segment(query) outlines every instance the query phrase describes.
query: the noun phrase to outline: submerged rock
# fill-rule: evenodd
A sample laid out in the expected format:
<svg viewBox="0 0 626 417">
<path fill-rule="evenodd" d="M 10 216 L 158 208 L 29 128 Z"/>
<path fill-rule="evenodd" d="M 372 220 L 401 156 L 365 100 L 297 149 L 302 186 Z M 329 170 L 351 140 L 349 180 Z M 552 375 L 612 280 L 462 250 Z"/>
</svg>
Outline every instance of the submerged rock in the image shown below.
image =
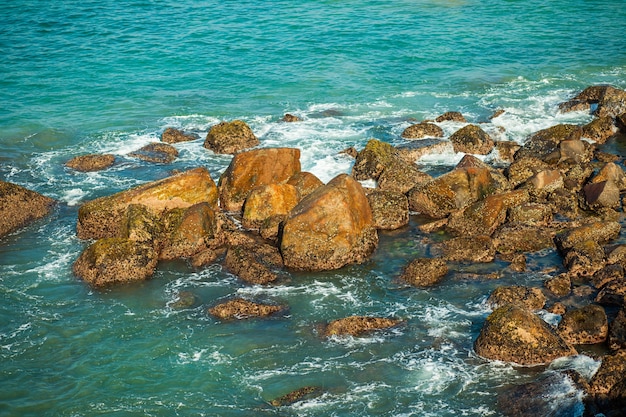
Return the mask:
<svg viewBox="0 0 626 417">
<path fill-rule="evenodd" d="M 302 270 L 328 270 L 337 269 L 348 264 L 363 262 L 375 249 L 378 243 L 378 236 L 374 224 L 370 206 L 362 186 L 350 176 L 343 174 L 336 177 L 326 185 L 317 189 L 302 200 L 290 213 L 284 223 L 280 247 L 286 267 Z"/>
<path fill-rule="evenodd" d="M 208 310 L 210 314 L 222 320 L 235 319 L 245 319 L 257 317 L 267 317 L 284 310 L 283 306 L 259 303 L 254 302 L 240 298 L 236 298 L 219 304 Z"/>
<path fill-rule="evenodd" d="M 433 250 L 437 256 L 439 253 L 444 260 L 455 262 L 474 262 L 485 263 L 492 262 L 495 257 L 495 248 L 492 240 L 489 236 L 483 235 L 468 237 L 459 237 L 450 239 L 433 246 Z"/>
<path fill-rule="evenodd" d="M 323 388 L 316 386 L 306 386 L 293 391 L 289 393 L 277 398 L 270 401 L 270 404 L 275 407 L 287 406 L 301 401 L 311 399 L 319 396 L 323 394 Z"/>
<path fill-rule="evenodd" d="M 324 337 L 337 336 L 358 336 L 378 330 L 394 327 L 402 323 L 402 320 L 396 319 L 377 317 L 353 316 L 335 320 L 328 323 L 324 331 Z"/>
<path fill-rule="evenodd" d="M 298 122 L 302 120 L 301 118 L 295 115 L 287 113 L 288 114 L 285 114 L 281 120 L 284 122 L 288 122 L 290 123 L 294 122 Z"/>
<path fill-rule="evenodd" d="M 487 359 L 510 362 L 525 366 L 542 365 L 547 364 L 560 357 L 573 355 L 577 354 L 576 350 L 570 346 L 544 321 L 526 309 L 509 304 L 495 310 L 488 316 L 484 325 L 474 344 L 474 349 L 478 355 Z"/>
<path fill-rule="evenodd" d="M 18 185 L 0 180 L 0 238 L 36 220 L 44 217 L 50 213 L 55 203 L 55 200 Z"/>
<path fill-rule="evenodd" d="M 87 155 L 83 155 L 75 157 L 66 162 L 65 166 L 80 172 L 91 172 L 103 170 L 114 165 L 115 161 L 115 156 L 112 154 L 91 154 Z"/>
<path fill-rule="evenodd" d="M 258 145 L 259 141 L 250 128 L 246 123 L 240 120 L 236 120 L 229 122 L 220 122 L 219 124 L 212 126 L 208 132 L 204 143 L 204 147 L 218 154 L 232 154 Z"/>
</svg>

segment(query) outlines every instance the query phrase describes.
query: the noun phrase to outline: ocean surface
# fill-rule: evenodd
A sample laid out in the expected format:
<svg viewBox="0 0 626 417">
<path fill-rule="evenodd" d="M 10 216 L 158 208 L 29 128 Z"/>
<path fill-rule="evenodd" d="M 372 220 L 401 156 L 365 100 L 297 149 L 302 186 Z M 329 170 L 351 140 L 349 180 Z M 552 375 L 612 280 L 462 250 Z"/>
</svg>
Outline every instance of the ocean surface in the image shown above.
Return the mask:
<svg viewBox="0 0 626 417">
<path fill-rule="evenodd" d="M 381 232 L 378 250 L 366 264 L 323 273 L 292 273 L 277 285 L 249 286 L 215 264 L 198 272 L 183 262 L 161 263 L 154 278 L 145 283 L 96 292 L 72 275 L 72 264 L 87 244 L 74 233 L 80 203 L 169 175 L 173 171 L 205 165 L 216 181 L 229 164 L 230 156 L 216 155 L 201 147 L 208 128 L 222 120 L 246 120 L 265 147 L 288 146 L 302 149 L 302 167 L 325 181 L 350 170 L 353 160 L 338 152 L 351 146 L 361 149 L 371 137 L 401 146 L 401 132 L 415 120 L 432 119 L 446 111 L 459 111 L 500 140 L 524 141 L 530 133 L 560 123 L 586 124 L 592 117 L 584 112 L 558 114 L 557 105 L 593 83 L 626 88 L 626 10 L 623 0 L 395 0 L 208 1 L 12 0 L 0 7 L 0 178 L 32 189 L 60 201 L 51 216 L 0 240 L 0 416 L 499 416 L 498 395 L 513 386 L 572 368 L 589 377 L 600 364 L 591 352 L 560 360 L 547 367 L 528 369 L 477 358 L 471 347 L 490 311 L 484 300 L 497 285 L 541 285 L 551 264 L 560 267 L 560 258 L 551 250 L 529 255 L 527 273 L 511 273 L 499 262 L 487 266 L 456 265 L 441 285 L 427 290 L 407 287 L 396 279 L 406 262 L 429 253 L 416 216 L 408 227 L 392 232 Z M 405 326 L 361 338 L 321 339 L 318 324 L 355 314 L 403 318 Z M 291 306 L 287 314 L 268 320 L 218 321 L 207 314 L 207 308 L 232 295 Z M 150 164 L 127 155 L 158 138 L 167 126 L 200 134 L 199 140 L 176 145 L 181 155 L 172 165 Z M 546 393 L 551 416 L 576 416 L 582 413 L 581 393 L 565 378 Z M 116 166 L 97 173 L 76 173 L 62 166 L 69 158 L 88 153 L 115 153 Z M 279 409 L 268 405 L 271 400 L 306 385 L 322 386 L 323 394 Z M 453 167 L 463 157 L 451 150 L 416 161 L 422 169 L 435 175 Z M 198 301 L 189 309 L 174 308 L 180 291 L 193 291 Z M 446 121 L 440 124 L 448 136 L 463 125 Z M 301 123 L 281 123 L 284 113 L 299 115 Z M 499 270 L 501 279 L 471 278 Z M 501 117 L 488 119 L 498 109 L 507 110 Z M 559 320 L 544 311 L 545 320 Z M 484 159 L 497 162 L 497 154 Z"/>
</svg>

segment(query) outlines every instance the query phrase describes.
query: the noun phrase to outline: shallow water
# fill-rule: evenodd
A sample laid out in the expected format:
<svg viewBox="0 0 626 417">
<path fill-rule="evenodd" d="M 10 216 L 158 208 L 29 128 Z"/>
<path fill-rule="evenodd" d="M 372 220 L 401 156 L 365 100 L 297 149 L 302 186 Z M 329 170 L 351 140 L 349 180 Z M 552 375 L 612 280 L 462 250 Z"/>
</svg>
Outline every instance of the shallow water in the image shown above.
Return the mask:
<svg viewBox="0 0 626 417">
<path fill-rule="evenodd" d="M 407 0 L 381 4 L 372 1 L 232 2 L 199 1 L 49 2 L 36 0 L 7 3 L 0 11 L 0 94 L 0 178 L 38 191 L 61 201 L 51 216 L 0 240 L 0 415 L 158 415 L 447 416 L 498 416 L 497 392 L 565 367 L 590 375 L 599 363 L 586 354 L 558 362 L 547 369 L 528 370 L 478 359 L 471 347 L 489 311 L 484 302 L 492 288 L 505 284 L 540 285 L 546 277 L 545 269 L 561 262 L 552 250 L 531 255 L 526 273 L 510 273 L 501 262 L 486 266 L 456 265 L 440 286 L 426 290 L 408 288 L 396 278 L 410 258 L 429 254 L 428 239 L 417 230 L 417 216 L 406 229 L 382 233 L 379 248 L 366 264 L 323 273 L 292 273 L 274 286 L 248 286 L 216 265 L 197 272 L 182 262 L 162 263 L 152 281 L 101 292 L 92 290 L 72 275 L 71 266 L 86 244 L 75 237 L 76 214 L 80 203 L 167 176 L 172 170 L 206 166 L 217 181 L 231 157 L 213 154 L 201 146 L 208 129 L 221 120 L 244 119 L 266 146 L 300 147 L 302 167 L 326 181 L 351 169 L 352 160 L 337 153 L 351 145 L 360 150 L 371 137 L 402 145 L 401 132 L 415 120 L 431 119 L 448 110 L 459 111 L 498 139 L 523 142 L 530 133 L 558 123 L 586 123 L 592 118 L 586 113 L 558 114 L 556 105 L 591 84 L 607 83 L 626 89 L 626 10 L 620 1 L 545 1 Z M 323 340 L 317 330 L 319 323 L 353 314 L 393 316 L 406 320 L 402 327 L 368 337 Z M 232 295 L 290 305 L 287 314 L 270 320 L 219 322 L 205 313 L 207 308 Z M 158 138 L 168 125 L 200 134 L 200 140 L 177 145 L 181 158 L 169 165 L 154 165 L 130 158 L 127 154 Z M 114 153 L 118 161 L 113 168 L 97 173 L 75 173 L 62 166 L 70 157 L 91 152 Z M 551 390 L 555 415 L 581 415 L 580 393 L 565 381 Z M 323 386 L 323 395 L 277 410 L 266 403 L 304 385 Z M 452 167 L 463 156 L 449 151 L 417 161 L 423 169 L 436 175 Z M 179 291 L 192 291 L 199 300 L 191 309 L 177 310 L 173 306 Z M 279 122 L 286 111 L 302 117 L 304 122 L 288 124 Z M 446 121 L 440 124 L 447 136 L 463 125 Z M 501 270 L 501 279 L 467 278 Z M 502 107 L 507 113 L 489 122 L 489 116 Z M 497 154 L 483 159 L 498 163 Z M 612 143 L 619 153 L 623 144 Z"/>
</svg>

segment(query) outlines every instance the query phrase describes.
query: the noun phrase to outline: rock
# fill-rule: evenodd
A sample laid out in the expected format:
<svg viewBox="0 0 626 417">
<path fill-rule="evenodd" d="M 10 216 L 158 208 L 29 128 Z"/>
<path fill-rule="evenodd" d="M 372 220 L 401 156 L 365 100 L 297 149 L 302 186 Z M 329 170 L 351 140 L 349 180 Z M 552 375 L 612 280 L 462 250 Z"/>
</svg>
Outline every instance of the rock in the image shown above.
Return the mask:
<svg viewBox="0 0 626 417">
<path fill-rule="evenodd" d="M 508 214 L 508 221 L 511 223 L 517 223 L 521 225 L 532 226 L 547 226 L 553 219 L 552 207 L 547 204 L 531 203 L 526 203 L 510 208 Z"/>
<path fill-rule="evenodd" d="M 258 145 L 259 141 L 250 128 L 246 123 L 240 120 L 236 120 L 229 122 L 220 122 L 219 124 L 212 126 L 208 132 L 203 146 L 208 149 L 218 154 L 232 154 Z"/>
<path fill-rule="evenodd" d="M 377 180 L 380 175 L 386 167 L 399 157 L 398 152 L 391 144 L 374 139 L 370 139 L 363 150 L 357 155 L 356 160 L 352 169 L 352 175 L 355 179 L 360 181 L 372 179 Z"/>
<path fill-rule="evenodd" d="M 553 236 L 553 231 L 548 228 L 537 226 L 528 226 L 512 223 L 508 223 L 497 229 L 493 236 L 493 243 L 498 253 L 505 254 L 534 252 L 545 249 L 554 247 Z"/>
<path fill-rule="evenodd" d="M 603 305 L 614 305 L 621 306 L 625 305 L 626 301 L 626 280 L 623 278 L 619 279 L 615 279 L 611 281 L 604 285 L 598 294 L 595 299 L 596 302 Z"/>
<path fill-rule="evenodd" d="M 303 198 L 318 188 L 324 185 L 322 181 L 312 173 L 308 172 L 301 171 L 296 173 L 289 178 L 287 184 L 295 186 L 299 193 L 301 198 Z"/>
<path fill-rule="evenodd" d="M 373 219 L 373 224 L 377 229 L 392 230 L 405 226 L 409 223 L 409 217 L 408 198 L 403 194 L 398 192 L 388 191 L 374 190 L 366 194 L 371 208 Z"/>
<path fill-rule="evenodd" d="M 287 184 L 270 184 L 253 188 L 244 202 L 242 223 L 244 227 L 249 228 L 258 229 L 268 219 L 275 216 L 285 216 L 298 204 L 300 197 L 299 192 L 295 186 Z"/>
<path fill-rule="evenodd" d="M 595 104 L 599 103 L 607 90 L 611 86 L 605 85 L 597 85 L 588 87 L 571 99 L 565 102 L 559 104 L 559 110 L 563 112 L 575 111 L 590 110 L 591 104 Z"/>
<path fill-rule="evenodd" d="M 89 154 L 75 157 L 66 162 L 65 166 L 80 172 L 90 172 L 103 170 L 114 165 L 115 161 L 115 156 L 112 154 Z"/>
<path fill-rule="evenodd" d="M 615 117 L 615 123 L 620 132 L 625 133 L 626 133 L 626 112 L 625 112 Z"/>
<path fill-rule="evenodd" d="M 413 260 L 405 267 L 401 276 L 401 279 L 414 286 L 419 287 L 427 287 L 435 285 L 440 282 L 443 277 L 448 273 L 448 268 L 446 264 L 443 260 L 435 258 L 419 258 Z"/>
<path fill-rule="evenodd" d="M 526 157 L 524 158 L 519 158 L 510 164 L 506 171 L 506 174 L 511 186 L 516 187 L 540 172 L 548 170 L 550 166 L 537 158 Z"/>
<path fill-rule="evenodd" d="M 567 310 L 564 304 L 563 304 L 559 302 L 556 302 L 546 309 L 549 313 L 550 313 L 558 315 L 563 315 L 566 311 Z"/>
<path fill-rule="evenodd" d="M 183 310 L 192 308 L 200 304 L 200 300 L 197 295 L 190 291 L 179 291 L 171 302 L 167 303 L 169 307 L 176 310 Z"/>
<path fill-rule="evenodd" d="M 547 279 L 544 283 L 545 288 L 553 295 L 560 298 L 564 297 L 570 294 L 572 285 L 570 276 L 566 273 L 562 273 L 555 277 Z"/>
<path fill-rule="evenodd" d="M 495 309 L 504 306 L 511 304 L 528 310 L 539 310 L 543 308 L 547 299 L 539 288 L 520 286 L 502 286 L 495 289 L 488 298 L 487 303 Z"/>
<path fill-rule="evenodd" d="M 480 160 L 476 156 L 469 154 L 463 155 L 463 157 L 455 167 L 455 169 L 481 169 L 485 168 L 489 170 L 491 176 L 494 183 L 494 188 L 493 193 L 500 193 L 513 190 L 508 180 L 502 170 L 493 167 Z"/>
<path fill-rule="evenodd" d="M 302 120 L 301 118 L 295 115 L 287 113 L 287 114 L 284 115 L 282 119 L 283 122 L 298 122 Z"/>
<path fill-rule="evenodd" d="M 436 118 L 436 122 L 441 123 L 439 122 L 450 121 L 466 123 L 467 122 L 465 118 L 460 112 L 452 111 L 448 111 L 441 115 Z"/>
<path fill-rule="evenodd" d="M 240 298 L 236 298 L 219 304 L 208 310 L 210 314 L 222 320 L 241 319 L 245 319 L 257 317 L 267 317 L 285 309 L 283 306 L 258 303 Z"/>
<path fill-rule="evenodd" d="M 582 129 L 583 129 L 582 136 L 589 139 L 601 144 L 605 143 L 609 138 L 615 134 L 617 130 L 613 122 L 613 117 L 609 116 L 603 116 L 605 117 L 596 118 L 589 123 L 583 126 Z"/>
<path fill-rule="evenodd" d="M 584 186 L 584 193 L 586 201 L 590 208 L 596 210 L 606 208 L 619 209 L 621 205 L 620 196 L 620 190 L 613 181 L 605 181 L 601 182 L 597 182 L 588 184 Z"/>
<path fill-rule="evenodd" d="M 377 182 L 377 186 L 380 190 L 398 192 L 403 194 L 407 194 L 414 187 L 432 180 L 431 176 L 421 171 L 413 164 L 405 161 L 397 157 L 387 165 L 379 176 Z"/>
<path fill-rule="evenodd" d="M 601 289 L 607 284 L 612 281 L 616 280 L 620 281 L 624 279 L 624 269 L 622 265 L 618 264 L 610 264 L 595 272 L 591 278 L 591 282 L 596 289 Z"/>
<path fill-rule="evenodd" d="M 612 117 L 614 118 L 626 112 L 626 91 L 624 90 L 611 87 L 607 87 L 594 113 L 594 115 L 600 118 L 605 117 Z"/>
<path fill-rule="evenodd" d="M 621 244 L 616 246 L 610 250 L 606 261 L 610 264 L 619 264 L 623 267 L 626 267 L 626 244 Z"/>
<path fill-rule="evenodd" d="M 606 243 L 618 237 L 621 229 L 619 222 L 610 221 L 608 222 L 595 222 L 583 225 L 558 234 L 555 238 L 555 242 L 558 248 L 562 253 L 572 248 L 577 244 L 586 241 L 594 241 L 598 243 Z"/>
<path fill-rule="evenodd" d="M 506 112 L 504 109 L 496 109 L 493 114 L 488 118 L 491 120 L 492 120 L 500 116 Z"/>
<path fill-rule="evenodd" d="M 604 356 L 600 367 L 590 381 L 590 393 L 594 395 L 605 395 L 609 393 L 615 384 L 622 380 L 626 372 L 626 350 L 620 350 L 612 354 Z"/>
<path fill-rule="evenodd" d="M 225 248 L 219 248 L 215 249 L 211 248 L 207 248 L 199 252 L 191 257 L 190 262 L 191 266 L 196 269 L 202 268 L 207 266 L 217 261 L 219 257 L 225 253 Z"/>
<path fill-rule="evenodd" d="M 511 362 L 524 366 L 530 366 L 547 364 L 556 358 L 578 354 L 577 351 L 556 334 L 548 324 L 526 309 L 510 304 L 498 308 L 489 315 L 479 335 L 474 344 L 474 349 L 478 355 L 487 359 Z"/>
<path fill-rule="evenodd" d="M 178 156 L 178 152 L 176 148 L 166 143 L 155 142 L 147 145 L 136 151 L 129 154 L 129 156 L 149 162 L 158 163 L 172 163 Z"/>
<path fill-rule="evenodd" d="M 626 348 L 626 312 L 625 307 L 622 307 L 613 321 L 610 323 L 609 330 L 608 340 L 609 348 L 614 351 Z"/>
<path fill-rule="evenodd" d="M 201 137 L 194 133 L 185 133 L 184 131 L 171 127 L 167 127 L 163 132 L 161 136 L 161 141 L 170 144 L 197 140 Z"/>
<path fill-rule="evenodd" d="M 152 244 L 121 238 L 105 238 L 97 241 L 85 249 L 73 265 L 74 274 L 96 288 L 100 288 L 112 285 L 146 280 L 153 275 L 158 261 L 158 255 Z"/>
<path fill-rule="evenodd" d="M 50 213 L 55 203 L 53 199 L 42 195 L 36 192 L 10 182 L 0 181 L 0 238 L 16 230 L 29 224 L 34 221 L 44 217 Z"/>
<path fill-rule="evenodd" d="M 613 162 L 609 162 L 604 165 L 590 181 L 590 183 L 599 183 L 609 181 L 613 182 L 619 189 L 621 191 L 626 190 L 626 175 L 623 170 L 620 166 Z"/>
<path fill-rule="evenodd" d="M 444 135 L 443 129 L 436 125 L 432 123 L 426 122 L 420 122 L 422 123 L 415 124 L 408 127 L 402 132 L 401 136 L 406 139 L 420 139 L 426 137 L 443 137 Z"/>
<path fill-rule="evenodd" d="M 282 267 L 282 261 L 277 248 L 266 244 L 258 244 L 254 245 L 246 244 L 233 245 L 228 247 L 224 261 L 225 268 L 247 283 L 264 285 L 276 281 L 279 277 L 275 269 Z"/>
<path fill-rule="evenodd" d="M 587 277 L 592 275 L 597 271 L 604 267 L 605 263 L 605 253 L 601 245 L 595 241 L 589 240 L 588 241 L 580 242 L 576 244 L 565 253 L 563 263 L 564 265 L 571 274 Z"/>
<path fill-rule="evenodd" d="M 363 262 L 375 249 L 378 243 L 378 237 L 374 224 L 370 206 L 362 186 L 350 176 L 341 174 L 303 199 L 290 213 L 284 223 L 280 247 L 286 267 L 302 270 L 327 270 L 338 269 L 347 264 Z"/>
<path fill-rule="evenodd" d="M 433 250 L 438 256 L 440 252 L 442 257 L 445 261 L 457 262 L 478 262 L 485 263 L 492 262 L 495 257 L 495 248 L 492 239 L 488 236 L 483 236 L 463 237 L 459 237 L 447 240 L 433 246 Z"/>
<path fill-rule="evenodd" d="M 449 231 L 458 236 L 492 235 L 497 228 L 505 222 L 508 209 L 527 202 L 529 198 L 529 193 L 521 189 L 488 196 L 483 199 L 476 202 L 457 212 L 452 213 L 446 226 Z"/>
<path fill-rule="evenodd" d="M 470 124 L 460 129 L 451 135 L 449 139 L 453 144 L 454 152 L 462 152 L 466 153 L 486 155 L 490 153 L 494 146 L 494 142 L 488 134 L 482 130 L 479 126 Z"/>
<path fill-rule="evenodd" d="M 236 212 L 241 211 L 245 200 L 254 188 L 264 185 L 285 183 L 296 174 L 301 171 L 300 158 L 300 150 L 293 148 L 264 148 L 239 153 L 234 156 L 225 172 L 221 176 L 219 181 L 220 199 L 220 205 L 225 211 Z"/>
<path fill-rule="evenodd" d="M 112 195 L 99 198 L 83 204 L 79 209 L 78 215 L 77 234 L 80 239 L 94 239 L 120 236 L 123 221 L 123 217 L 127 207 L 132 204 L 140 204 L 145 206 L 157 216 L 168 210 L 176 208 L 185 208 L 201 202 L 206 202 L 213 208 L 217 203 L 217 188 L 208 171 L 204 168 L 196 168 L 161 180 L 149 183 Z"/>
<path fill-rule="evenodd" d="M 321 387 L 313 386 L 305 386 L 282 396 L 278 398 L 274 399 L 269 402 L 272 406 L 276 407 L 287 406 L 305 400 L 309 400 L 317 397 L 323 394 L 323 390 Z"/>
<path fill-rule="evenodd" d="M 404 160 L 410 163 L 414 163 L 422 157 L 431 154 L 439 154 L 452 148 L 451 142 L 444 140 L 423 139 L 419 141 L 412 141 L 407 144 L 400 145 L 396 148 L 400 157 Z"/>
<path fill-rule="evenodd" d="M 457 210 L 494 193 L 496 184 L 489 170 L 484 168 L 462 168 L 453 170 L 424 184 L 419 185 L 410 190 L 408 194 L 410 209 L 433 218 L 442 218 Z"/>
<path fill-rule="evenodd" d="M 580 213 L 579 204 L 579 197 L 578 193 L 574 193 L 564 188 L 560 188 L 551 193 L 547 197 L 547 202 L 551 205 L 553 213 L 570 219 L 577 219 Z"/>
<path fill-rule="evenodd" d="M 561 154 L 559 146 L 560 142 L 567 140 L 573 140 L 580 139 L 583 130 L 577 125 L 565 124 L 559 124 L 546 129 L 541 130 L 532 135 L 516 153 L 514 158 L 517 160 L 524 158 L 535 158 L 540 160 L 549 164 L 556 164 L 561 158 Z"/>
<path fill-rule="evenodd" d="M 358 156 L 358 151 L 352 146 L 350 147 L 345 149 L 339 152 L 340 155 L 346 155 L 354 159 Z"/>
<path fill-rule="evenodd" d="M 337 336 L 358 336 L 378 330 L 390 328 L 398 325 L 403 321 L 396 319 L 377 317 L 350 316 L 350 317 L 334 320 L 328 323 L 324 331 L 324 337 Z"/>
<path fill-rule="evenodd" d="M 499 155 L 501 160 L 509 163 L 513 161 L 515 153 L 519 150 L 521 146 L 517 142 L 511 141 L 495 141 L 495 147 Z"/>
<path fill-rule="evenodd" d="M 558 170 L 545 170 L 537 173 L 523 184 L 521 188 L 527 189 L 530 194 L 533 198 L 533 200 L 542 200 L 549 194 L 564 187 L 564 181 L 561 172 Z"/>
<path fill-rule="evenodd" d="M 211 240 L 214 239 L 217 233 L 217 220 L 214 208 L 205 202 L 199 203 L 187 208 L 174 209 L 168 212 L 166 216 L 167 232 L 163 248 L 158 259 L 165 260 L 170 260 L 180 258 L 190 258 L 208 248 Z"/>
<path fill-rule="evenodd" d="M 520 254 L 516 254 L 511 258 L 510 259 L 509 269 L 516 272 L 522 272 L 526 271 L 527 263 L 526 255 L 522 253 Z"/>
<path fill-rule="evenodd" d="M 607 339 L 608 333 L 608 323 L 606 314 L 604 308 L 598 305 L 591 304 L 581 308 L 567 311 L 562 317 L 562 319 L 558 326 L 557 331 L 566 342 L 573 345 L 588 344 L 594 344 L 603 342 Z"/>
<path fill-rule="evenodd" d="M 148 207 L 140 204 L 131 204 L 127 207 L 122 220 L 119 237 L 126 238 L 138 242 L 149 243 L 153 245 L 159 252 L 163 243 L 164 233 L 164 226 L 160 218 L 148 209 Z"/>
</svg>

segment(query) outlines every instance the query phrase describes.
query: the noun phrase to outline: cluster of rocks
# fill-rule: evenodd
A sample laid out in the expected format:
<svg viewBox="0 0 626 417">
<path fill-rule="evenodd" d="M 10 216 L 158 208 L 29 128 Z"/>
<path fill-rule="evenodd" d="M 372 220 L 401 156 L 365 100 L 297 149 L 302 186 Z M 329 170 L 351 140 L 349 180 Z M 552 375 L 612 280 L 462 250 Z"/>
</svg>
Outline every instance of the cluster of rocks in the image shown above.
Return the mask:
<svg viewBox="0 0 626 417">
<path fill-rule="evenodd" d="M 455 150 L 467 154 L 453 170 L 435 178 L 421 171 L 414 162 L 425 152 L 437 152 L 442 145 L 396 147 L 372 138 L 361 151 L 347 150 L 356 157 L 351 174 L 342 174 L 325 184 L 310 173 L 301 171 L 299 149 L 286 148 L 249 149 L 259 142 L 244 121 L 226 122 L 214 126 L 207 135 L 204 146 L 218 153 L 234 153 L 231 163 L 216 184 L 206 169 L 198 168 L 83 204 L 78 211 L 77 234 L 80 239 L 94 240 L 74 263 L 74 273 L 96 288 L 150 278 L 160 260 L 187 259 L 196 269 L 218 261 L 244 281 L 261 285 L 278 282 L 288 270 L 328 271 L 367 260 L 377 247 L 379 229 L 393 230 L 407 225 L 411 211 L 431 220 L 419 224 L 423 234 L 437 233 L 430 246 L 432 257 L 409 260 L 400 277 L 409 285 L 420 287 L 436 285 L 449 273 L 450 265 L 461 263 L 488 263 L 497 259 L 508 261 L 513 271 L 525 271 L 526 253 L 554 247 L 562 257 L 564 272 L 547 278 L 543 288 L 499 287 L 488 300 L 494 306 L 473 346 L 478 356 L 529 366 L 546 364 L 559 357 L 577 354 L 578 345 L 604 343 L 609 352 L 595 376 L 586 384 L 590 409 L 609 410 L 609 405 L 625 398 L 626 340 L 625 282 L 626 245 L 614 244 L 621 231 L 622 193 L 626 188 L 626 176 L 617 157 L 596 149 L 619 130 L 626 132 L 626 92 L 607 86 L 592 86 L 559 107 L 563 111 L 590 109 L 597 117 L 585 126 L 562 124 L 532 134 L 523 146 L 510 142 L 496 142 L 478 125 L 467 124 L 449 137 Z M 235 298 L 210 308 L 210 313 L 221 319 L 267 316 L 284 311 L 287 307 Z M 349 316 L 325 326 L 324 336 L 351 335 L 397 326 L 403 321 L 393 318 Z M 434 123 L 424 122 L 408 127 L 401 136 L 412 139 L 443 136 Z M 507 163 L 506 167 L 489 166 L 471 154 L 488 154 L 496 149 Z M 549 325 L 535 313 L 542 308 L 563 316 L 557 328 Z M 162 138 L 172 143 L 192 138 L 183 132 L 168 129 Z M 436 119 L 467 123 L 460 113 L 449 112 Z M 374 180 L 377 187 L 366 190 L 359 181 Z M 287 114 L 283 121 L 296 122 L 299 118 Z"/>
</svg>

